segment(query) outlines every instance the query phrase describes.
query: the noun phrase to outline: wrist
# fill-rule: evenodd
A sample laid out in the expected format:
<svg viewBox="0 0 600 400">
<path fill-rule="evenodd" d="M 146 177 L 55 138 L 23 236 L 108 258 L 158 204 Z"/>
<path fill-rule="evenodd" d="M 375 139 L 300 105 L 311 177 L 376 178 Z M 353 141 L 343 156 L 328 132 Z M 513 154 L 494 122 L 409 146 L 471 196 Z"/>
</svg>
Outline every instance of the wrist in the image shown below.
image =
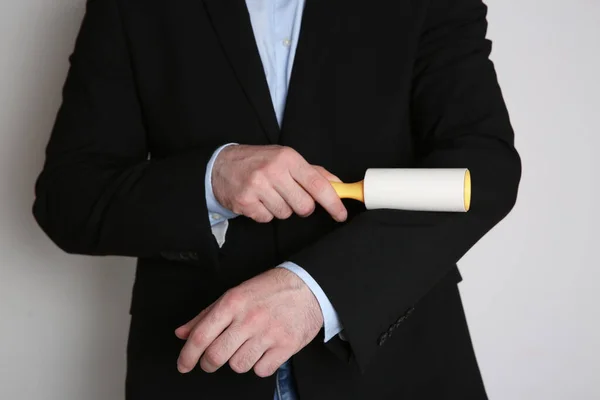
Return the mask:
<svg viewBox="0 0 600 400">
<path fill-rule="evenodd" d="M 274 268 L 272 271 L 275 275 L 277 281 L 283 285 L 283 289 L 297 291 L 301 299 L 304 299 L 305 307 L 309 318 L 320 327 L 323 327 L 324 323 L 324 316 L 318 299 L 309 286 L 304 280 L 295 273 L 285 268 Z"/>
</svg>

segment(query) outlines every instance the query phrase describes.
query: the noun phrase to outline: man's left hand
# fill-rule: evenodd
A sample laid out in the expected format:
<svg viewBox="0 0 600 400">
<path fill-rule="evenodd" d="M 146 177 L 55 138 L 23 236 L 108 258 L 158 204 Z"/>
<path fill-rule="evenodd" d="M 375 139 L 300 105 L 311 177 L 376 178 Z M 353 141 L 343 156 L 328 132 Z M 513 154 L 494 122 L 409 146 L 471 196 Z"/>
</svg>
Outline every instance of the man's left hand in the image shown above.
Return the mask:
<svg viewBox="0 0 600 400">
<path fill-rule="evenodd" d="M 175 331 L 177 337 L 186 341 L 178 360 L 178 368 L 181 373 L 189 372 L 199 363 L 204 371 L 211 373 L 216 371 L 228 362 L 231 368 L 238 373 L 245 373 L 253 369 L 259 377 L 266 377 L 274 374 L 280 366 L 314 339 L 323 325 L 323 316 L 317 300 L 309 288 L 298 276 L 284 268 L 274 268 L 228 291 L 215 302 L 204 310 L 195 318 Z"/>
</svg>

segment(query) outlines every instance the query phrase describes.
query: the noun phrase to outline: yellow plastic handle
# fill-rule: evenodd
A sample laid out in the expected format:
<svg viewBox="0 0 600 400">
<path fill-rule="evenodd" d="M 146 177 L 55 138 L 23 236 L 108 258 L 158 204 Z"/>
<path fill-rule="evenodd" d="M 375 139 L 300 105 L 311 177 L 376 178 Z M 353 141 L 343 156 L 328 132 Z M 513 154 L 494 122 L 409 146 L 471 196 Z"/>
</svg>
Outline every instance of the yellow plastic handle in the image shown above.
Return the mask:
<svg viewBox="0 0 600 400">
<path fill-rule="evenodd" d="M 340 198 L 352 199 L 360 201 L 364 203 L 364 181 L 354 183 L 350 183 L 330 182 Z"/>
</svg>

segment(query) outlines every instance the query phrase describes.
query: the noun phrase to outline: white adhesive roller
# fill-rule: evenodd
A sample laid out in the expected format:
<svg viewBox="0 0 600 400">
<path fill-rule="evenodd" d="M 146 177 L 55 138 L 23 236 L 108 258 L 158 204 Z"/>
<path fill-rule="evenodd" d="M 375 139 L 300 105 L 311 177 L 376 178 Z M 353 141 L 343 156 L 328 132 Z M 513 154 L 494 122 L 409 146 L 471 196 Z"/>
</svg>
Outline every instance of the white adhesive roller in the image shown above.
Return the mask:
<svg viewBox="0 0 600 400">
<path fill-rule="evenodd" d="M 371 169 L 367 170 L 364 181 L 348 184 L 331 182 L 340 198 L 351 198 L 364 202 L 367 209 L 393 209 L 417 211 L 464 212 L 469 211 L 471 199 L 471 177 L 468 169 Z"/>
</svg>

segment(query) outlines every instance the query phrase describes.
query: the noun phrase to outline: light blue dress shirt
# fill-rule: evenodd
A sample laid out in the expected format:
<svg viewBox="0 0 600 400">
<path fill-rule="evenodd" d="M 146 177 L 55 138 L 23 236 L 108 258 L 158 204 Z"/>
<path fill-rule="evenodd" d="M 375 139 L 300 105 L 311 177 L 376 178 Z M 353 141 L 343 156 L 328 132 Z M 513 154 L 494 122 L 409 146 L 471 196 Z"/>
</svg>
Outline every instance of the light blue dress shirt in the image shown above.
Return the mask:
<svg viewBox="0 0 600 400">
<path fill-rule="evenodd" d="M 277 119 L 281 126 L 283 117 L 291 74 L 299 36 L 305 0 L 246 0 L 257 46 L 259 51 Z M 302 267 L 290 262 L 285 262 L 279 266 L 292 271 L 304 281 L 314 294 L 320 306 L 324 320 L 324 336 L 326 342 L 342 331 L 343 327 L 333 306 L 320 286 Z M 225 243 L 228 224 L 228 219 L 234 218 L 238 215 L 223 207 L 216 199 L 213 193 L 211 179 L 214 162 L 222 149 L 232 144 L 227 144 L 216 150 L 208 164 L 205 180 L 206 196 L 210 222 L 216 239 L 220 247 Z"/>
</svg>

